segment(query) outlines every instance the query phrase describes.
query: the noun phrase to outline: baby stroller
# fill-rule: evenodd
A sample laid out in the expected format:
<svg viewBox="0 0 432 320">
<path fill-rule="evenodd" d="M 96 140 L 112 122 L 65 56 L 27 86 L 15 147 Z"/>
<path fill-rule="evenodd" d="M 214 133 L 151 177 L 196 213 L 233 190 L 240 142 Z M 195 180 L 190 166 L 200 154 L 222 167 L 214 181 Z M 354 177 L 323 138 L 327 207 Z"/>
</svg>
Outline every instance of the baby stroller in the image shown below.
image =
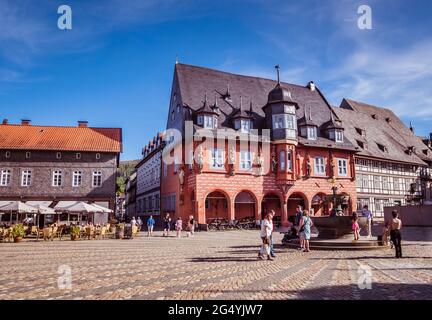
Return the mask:
<svg viewBox="0 0 432 320">
<path fill-rule="evenodd" d="M 299 238 L 299 236 L 297 230 L 293 225 L 291 228 L 291 229 L 284 233 L 284 236 L 282 240 L 282 244 L 286 244 L 292 242 L 294 241 L 292 240 L 298 240 Z"/>
</svg>

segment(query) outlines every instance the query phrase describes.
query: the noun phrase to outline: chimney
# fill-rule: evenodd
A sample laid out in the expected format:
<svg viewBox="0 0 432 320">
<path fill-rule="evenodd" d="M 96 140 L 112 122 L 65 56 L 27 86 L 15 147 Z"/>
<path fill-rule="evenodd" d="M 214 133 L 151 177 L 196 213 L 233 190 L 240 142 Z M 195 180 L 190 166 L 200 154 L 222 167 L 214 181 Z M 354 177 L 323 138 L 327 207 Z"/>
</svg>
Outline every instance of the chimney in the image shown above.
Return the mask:
<svg viewBox="0 0 432 320">
<path fill-rule="evenodd" d="M 26 119 L 22 119 L 21 121 L 21 125 L 25 126 L 29 126 L 31 121 L 32 120 Z"/>
<path fill-rule="evenodd" d="M 313 81 L 310 81 L 307 86 L 311 91 L 315 91 L 316 87 L 316 86 Z"/>
<path fill-rule="evenodd" d="M 8 119 L 3 119 L 2 123 L 3 125 L 7 125 L 8 123 Z"/>
<path fill-rule="evenodd" d="M 78 123 L 78 127 L 88 127 L 88 121 L 80 121 L 79 119 Z"/>
</svg>

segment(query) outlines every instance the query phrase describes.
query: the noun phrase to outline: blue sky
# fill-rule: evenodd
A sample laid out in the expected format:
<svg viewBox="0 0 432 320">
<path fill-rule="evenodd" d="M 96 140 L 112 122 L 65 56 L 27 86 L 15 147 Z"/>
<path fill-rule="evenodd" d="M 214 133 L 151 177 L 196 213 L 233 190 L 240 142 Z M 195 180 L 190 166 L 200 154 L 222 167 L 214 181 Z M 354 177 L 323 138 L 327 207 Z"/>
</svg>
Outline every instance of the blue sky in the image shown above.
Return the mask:
<svg viewBox="0 0 432 320">
<path fill-rule="evenodd" d="M 177 53 L 181 62 L 209 67 L 237 73 L 274 78 L 274 64 L 281 64 L 282 80 L 292 83 L 304 84 L 313 79 L 333 105 L 338 105 L 343 97 L 391 108 L 408 124 L 411 120 L 418 135 L 428 135 L 431 130 L 432 110 L 432 2 L 390 0 L 368 1 L 270 1 L 210 1 L 102 0 L 98 1 L 48 0 L 0 0 L 0 118 L 7 118 L 11 122 L 18 122 L 23 118 L 30 118 L 34 124 L 55 125 L 75 125 L 77 120 L 87 120 L 91 126 L 123 127 L 124 160 L 139 158 L 142 146 L 158 131 L 164 129 L 175 60 Z M 59 30 L 57 26 L 57 7 L 66 3 L 72 7 L 73 30 Z M 357 26 L 357 8 L 364 3 L 372 8 L 372 30 L 360 30 Z"/>
</svg>

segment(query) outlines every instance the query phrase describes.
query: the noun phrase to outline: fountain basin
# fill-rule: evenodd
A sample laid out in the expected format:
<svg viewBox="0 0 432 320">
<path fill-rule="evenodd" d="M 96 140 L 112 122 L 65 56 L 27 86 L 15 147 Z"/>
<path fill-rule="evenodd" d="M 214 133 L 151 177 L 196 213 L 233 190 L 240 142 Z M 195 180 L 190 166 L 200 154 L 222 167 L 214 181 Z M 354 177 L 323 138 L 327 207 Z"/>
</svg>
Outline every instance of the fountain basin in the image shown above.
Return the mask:
<svg viewBox="0 0 432 320">
<path fill-rule="evenodd" d="M 320 217 L 311 217 L 312 221 L 314 225 L 317 229 L 319 233 L 318 234 L 318 239 L 336 239 L 344 237 L 353 234 L 352 225 L 352 216 L 322 216 Z M 367 225 L 367 217 L 358 217 L 358 223 L 360 228 L 365 228 Z"/>
</svg>

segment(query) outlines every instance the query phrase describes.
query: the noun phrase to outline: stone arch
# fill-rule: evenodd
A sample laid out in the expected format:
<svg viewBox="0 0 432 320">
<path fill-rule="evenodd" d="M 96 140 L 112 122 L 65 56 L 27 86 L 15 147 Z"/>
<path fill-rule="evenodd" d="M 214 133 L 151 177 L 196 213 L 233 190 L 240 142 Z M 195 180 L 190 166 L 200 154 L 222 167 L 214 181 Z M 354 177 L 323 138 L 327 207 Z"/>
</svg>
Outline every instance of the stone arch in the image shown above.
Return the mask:
<svg viewBox="0 0 432 320">
<path fill-rule="evenodd" d="M 275 212 L 275 220 L 281 219 L 283 211 L 283 202 L 284 204 L 283 197 L 277 192 L 267 192 L 263 197 L 261 203 L 261 215 L 260 219 L 263 219 L 266 214 L 272 210 L 276 211 Z"/>
<path fill-rule="evenodd" d="M 231 205 L 231 201 L 230 197 L 228 193 L 220 189 L 215 189 L 214 191 L 208 192 L 204 198 L 205 204 L 205 219 L 208 224 L 209 220 L 216 218 L 221 218 L 225 219 L 230 220 Z"/>
<path fill-rule="evenodd" d="M 287 203 L 287 208 L 288 216 L 295 216 L 296 212 L 296 209 L 297 205 L 301 205 L 303 211 L 305 209 L 309 210 L 309 204 L 308 197 L 303 192 L 299 191 L 294 191 L 288 196 Z"/>
<path fill-rule="evenodd" d="M 251 191 L 246 189 L 237 193 L 234 198 L 234 216 L 235 220 L 240 220 L 244 218 L 250 217 L 251 218 L 255 218 L 257 209 L 258 201 L 256 195 Z"/>
</svg>

